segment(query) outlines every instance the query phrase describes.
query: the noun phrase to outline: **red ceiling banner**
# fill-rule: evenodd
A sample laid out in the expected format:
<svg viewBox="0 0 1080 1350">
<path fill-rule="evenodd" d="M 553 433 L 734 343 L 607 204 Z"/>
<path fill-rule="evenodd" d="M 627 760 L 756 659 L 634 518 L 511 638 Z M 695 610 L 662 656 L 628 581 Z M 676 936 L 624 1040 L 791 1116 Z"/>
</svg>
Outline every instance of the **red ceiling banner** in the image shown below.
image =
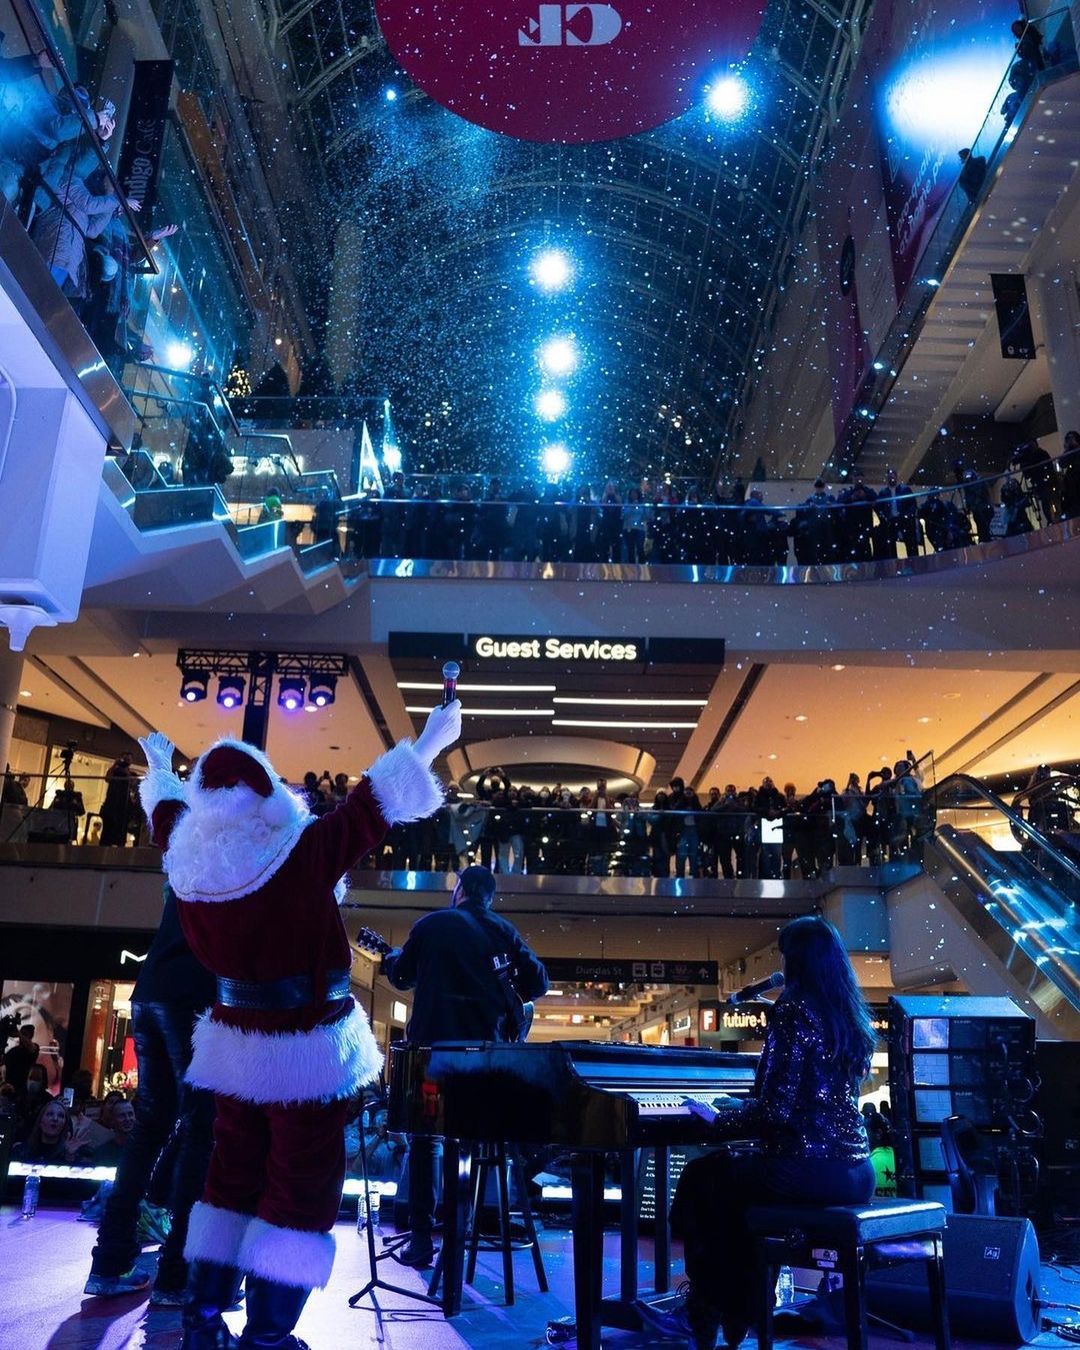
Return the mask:
<svg viewBox="0 0 1080 1350">
<path fill-rule="evenodd" d="M 745 57 L 759 30 L 766 0 L 612 0 L 608 3 L 540 3 L 536 0 L 376 0 L 376 12 L 386 41 L 403 69 L 425 93 L 464 119 L 494 131 L 529 141 L 570 144 L 616 139 L 654 128 L 689 111 L 702 97 L 711 77 Z"/>
</svg>

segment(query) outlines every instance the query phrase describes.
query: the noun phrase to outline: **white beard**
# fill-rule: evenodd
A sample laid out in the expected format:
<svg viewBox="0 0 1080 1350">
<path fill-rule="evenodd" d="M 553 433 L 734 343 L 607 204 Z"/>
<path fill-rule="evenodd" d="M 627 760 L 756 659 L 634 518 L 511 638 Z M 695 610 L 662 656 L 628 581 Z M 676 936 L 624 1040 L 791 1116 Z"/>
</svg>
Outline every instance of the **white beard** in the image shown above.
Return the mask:
<svg viewBox="0 0 1080 1350">
<path fill-rule="evenodd" d="M 238 899 L 260 888 L 284 864 L 304 829 L 315 820 L 304 802 L 281 785 L 268 800 L 242 784 L 229 788 L 193 792 L 188 784 L 187 807 L 173 828 L 163 864 L 173 889 L 184 901 L 218 902 Z"/>
</svg>

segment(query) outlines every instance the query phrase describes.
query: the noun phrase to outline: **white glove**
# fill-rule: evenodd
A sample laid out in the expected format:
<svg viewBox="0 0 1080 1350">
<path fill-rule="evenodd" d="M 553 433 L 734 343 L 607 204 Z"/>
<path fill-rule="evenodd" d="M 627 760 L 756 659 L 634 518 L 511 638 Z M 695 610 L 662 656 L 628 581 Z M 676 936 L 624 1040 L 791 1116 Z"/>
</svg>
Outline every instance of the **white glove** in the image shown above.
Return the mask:
<svg viewBox="0 0 1080 1350">
<path fill-rule="evenodd" d="M 459 739 L 461 731 L 461 702 L 456 699 L 445 707 L 437 707 L 430 713 L 423 731 L 414 746 L 415 753 L 429 767 L 442 751 L 452 745 Z"/>
<path fill-rule="evenodd" d="M 160 732 L 153 732 L 147 737 L 139 738 L 138 742 L 146 758 L 148 766 L 151 770 L 160 770 L 172 773 L 173 758 L 175 747 L 168 737 Z"/>
</svg>

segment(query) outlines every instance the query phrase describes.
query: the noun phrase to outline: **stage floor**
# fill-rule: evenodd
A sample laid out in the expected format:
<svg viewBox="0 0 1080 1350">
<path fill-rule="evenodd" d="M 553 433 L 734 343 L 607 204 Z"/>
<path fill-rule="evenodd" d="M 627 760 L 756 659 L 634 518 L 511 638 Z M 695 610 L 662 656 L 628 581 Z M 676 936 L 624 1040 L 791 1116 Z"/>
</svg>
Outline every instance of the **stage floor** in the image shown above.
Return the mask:
<svg viewBox="0 0 1080 1350">
<path fill-rule="evenodd" d="M 86 1298 L 82 1293 L 94 1238 L 94 1227 L 77 1221 L 73 1210 L 42 1208 L 33 1220 L 24 1223 L 13 1208 L 0 1209 L 0 1350 L 174 1350 L 179 1342 L 179 1312 L 149 1310 L 142 1295 L 112 1300 Z M 516 1305 L 509 1309 L 502 1306 L 501 1261 L 497 1255 L 481 1253 L 476 1286 L 466 1288 L 463 1314 L 447 1325 L 435 1309 L 388 1298 L 384 1345 L 390 1350 L 517 1350 L 544 1345 L 547 1321 L 573 1312 L 571 1238 L 567 1231 L 545 1231 L 542 1241 L 551 1294 L 538 1295 L 528 1252 L 515 1256 Z M 297 1329 L 314 1350 L 348 1350 L 379 1344 L 372 1311 L 350 1310 L 346 1301 L 368 1278 L 365 1244 L 349 1223 L 337 1227 L 338 1257 L 330 1287 L 312 1298 Z M 1044 1267 L 1043 1296 L 1063 1303 L 1080 1302 L 1080 1272 Z M 381 1264 L 385 1279 L 421 1290 L 420 1277 L 388 1261 Z M 604 1348 L 678 1344 L 606 1332 Z M 609 1235 L 605 1263 L 609 1286 L 617 1279 L 617 1242 Z M 792 1344 L 837 1348 L 839 1340 L 805 1338 Z M 1045 1332 L 1035 1344 L 1049 1348 L 1071 1343 Z M 1080 1313 L 1050 1312 L 1056 1320 L 1080 1322 Z M 243 1324 L 243 1312 L 227 1316 L 237 1332 Z M 917 1350 L 930 1350 L 931 1342 L 923 1337 L 913 1343 Z M 957 1347 L 973 1347 L 976 1343 L 956 1340 Z"/>
</svg>

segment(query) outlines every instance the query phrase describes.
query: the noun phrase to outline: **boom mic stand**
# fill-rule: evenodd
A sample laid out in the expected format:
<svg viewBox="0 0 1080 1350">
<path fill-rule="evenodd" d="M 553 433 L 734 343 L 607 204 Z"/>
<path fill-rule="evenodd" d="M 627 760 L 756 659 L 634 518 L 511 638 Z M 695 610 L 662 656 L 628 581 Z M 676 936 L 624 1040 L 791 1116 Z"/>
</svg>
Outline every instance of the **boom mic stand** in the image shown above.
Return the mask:
<svg viewBox="0 0 1080 1350">
<path fill-rule="evenodd" d="M 395 1247 L 387 1246 L 380 1253 L 376 1248 L 374 1226 L 371 1219 L 370 1184 L 363 1111 L 361 1115 L 360 1142 L 360 1153 L 364 1203 L 367 1211 L 366 1240 L 371 1277 L 365 1285 L 348 1299 L 349 1308 L 356 1308 L 363 1299 L 369 1298 L 376 1318 L 378 1341 L 383 1342 L 384 1311 L 378 1299 L 379 1292 L 393 1294 L 438 1308 L 442 1306 L 440 1299 L 429 1294 L 393 1284 L 380 1278 L 378 1263 L 394 1255 Z"/>
</svg>

